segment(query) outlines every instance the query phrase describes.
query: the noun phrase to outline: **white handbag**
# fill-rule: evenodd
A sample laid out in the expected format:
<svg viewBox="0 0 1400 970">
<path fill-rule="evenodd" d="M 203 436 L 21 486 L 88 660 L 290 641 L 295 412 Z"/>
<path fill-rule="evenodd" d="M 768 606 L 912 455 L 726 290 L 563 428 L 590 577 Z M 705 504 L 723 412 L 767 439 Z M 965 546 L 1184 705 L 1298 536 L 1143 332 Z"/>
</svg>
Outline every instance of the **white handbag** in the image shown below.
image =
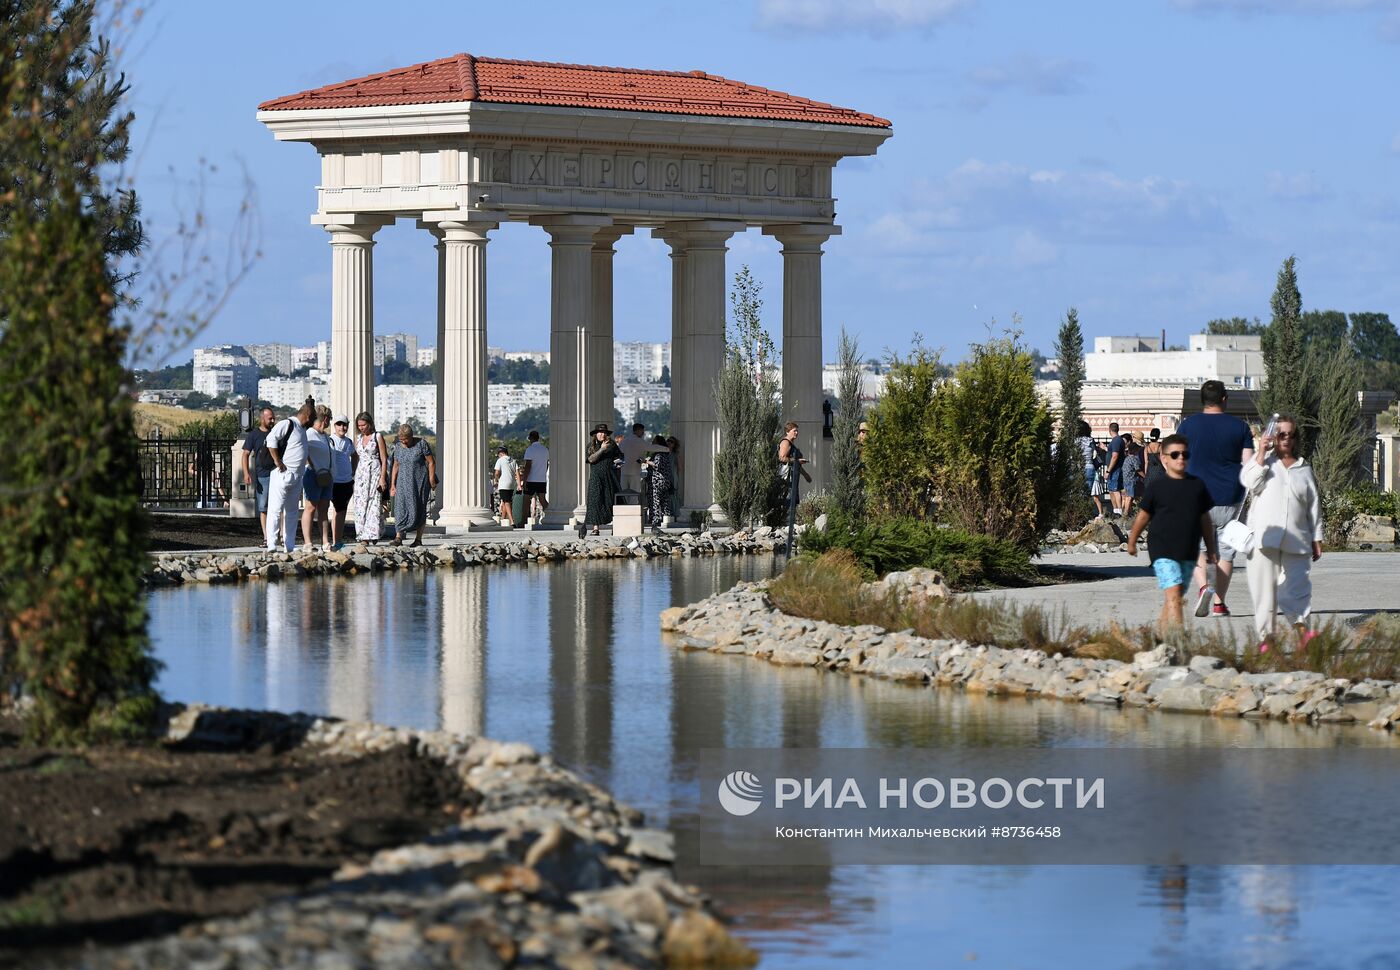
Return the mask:
<svg viewBox="0 0 1400 970">
<path fill-rule="evenodd" d="M 1243 516 L 1248 503 L 1248 496 L 1241 506 L 1240 514 L 1225 525 L 1220 531 L 1220 538 L 1224 544 L 1229 546 L 1236 551 L 1247 556 L 1253 551 L 1255 544 L 1254 530 L 1243 521 Z"/>
</svg>

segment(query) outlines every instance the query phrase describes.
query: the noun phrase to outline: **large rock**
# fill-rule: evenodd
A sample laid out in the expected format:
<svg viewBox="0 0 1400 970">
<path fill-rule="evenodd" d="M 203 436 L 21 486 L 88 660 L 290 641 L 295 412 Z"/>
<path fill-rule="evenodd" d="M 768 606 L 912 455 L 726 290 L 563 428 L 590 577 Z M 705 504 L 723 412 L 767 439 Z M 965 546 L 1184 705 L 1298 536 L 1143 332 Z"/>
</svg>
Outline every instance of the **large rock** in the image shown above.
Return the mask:
<svg viewBox="0 0 1400 970">
<path fill-rule="evenodd" d="M 946 598 L 950 593 L 944 577 L 940 571 L 924 567 L 915 567 L 908 570 L 889 573 L 878 582 L 871 585 L 871 591 L 877 595 L 889 592 L 898 592 L 905 595 L 914 601 Z"/>
<path fill-rule="evenodd" d="M 1392 545 L 1396 542 L 1397 536 L 1394 520 L 1389 517 L 1363 514 L 1352 519 L 1347 530 L 1347 540 L 1349 544 L 1368 543 L 1382 545 Z"/>
<path fill-rule="evenodd" d="M 1116 546 L 1125 541 L 1126 537 L 1122 530 L 1115 524 L 1105 519 L 1095 519 L 1073 536 L 1066 540 L 1066 545 L 1077 545 L 1089 543 L 1105 544 Z"/>
</svg>

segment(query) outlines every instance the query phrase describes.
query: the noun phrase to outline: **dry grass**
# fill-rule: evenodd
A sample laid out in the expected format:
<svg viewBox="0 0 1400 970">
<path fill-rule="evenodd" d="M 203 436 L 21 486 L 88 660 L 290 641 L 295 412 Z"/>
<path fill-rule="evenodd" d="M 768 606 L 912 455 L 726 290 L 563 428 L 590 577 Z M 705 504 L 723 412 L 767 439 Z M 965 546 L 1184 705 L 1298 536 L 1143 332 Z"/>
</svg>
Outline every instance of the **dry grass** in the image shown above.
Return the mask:
<svg viewBox="0 0 1400 970">
<path fill-rule="evenodd" d="M 1125 627 L 1115 623 L 1099 628 L 1071 622 L 1065 610 L 1050 613 L 1037 606 L 1019 607 L 995 600 L 961 597 L 930 601 L 915 600 L 894 591 L 875 596 L 861 588 L 864 577 L 859 561 L 846 550 L 834 550 L 816 558 L 795 560 L 770 587 L 771 600 L 785 613 L 851 626 L 872 625 L 891 630 L 910 630 L 929 639 L 952 639 L 1007 648 L 1031 648 L 1045 653 L 1130 661 L 1137 652 L 1150 650 L 1165 640 L 1187 656 L 1213 656 L 1242 672 L 1317 671 L 1331 678 L 1400 680 L 1400 615 L 1380 614 L 1354 630 L 1334 621 L 1321 626 L 1305 650 L 1296 650 L 1297 637 L 1290 633 L 1265 654 L 1258 653 L 1252 640 L 1242 643 L 1226 629 L 1201 635 L 1184 629 L 1162 638 L 1149 626 Z"/>
<path fill-rule="evenodd" d="M 157 427 L 165 437 L 175 435 L 181 426 L 197 420 L 208 420 L 217 412 L 196 411 L 176 406 L 150 403 L 136 403 L 134 407 L 134 423 L 136 434 L 140 437 L 148 437 Z"/>
</svg>

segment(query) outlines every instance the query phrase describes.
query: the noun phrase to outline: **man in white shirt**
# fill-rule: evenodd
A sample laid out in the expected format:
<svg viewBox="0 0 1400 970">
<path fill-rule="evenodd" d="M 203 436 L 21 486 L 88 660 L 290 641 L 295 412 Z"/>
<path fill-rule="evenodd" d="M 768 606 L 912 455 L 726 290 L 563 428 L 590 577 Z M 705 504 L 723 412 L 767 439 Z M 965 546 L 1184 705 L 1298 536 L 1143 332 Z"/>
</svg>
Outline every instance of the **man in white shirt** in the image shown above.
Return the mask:
<svg viewBox="0 0 1400 970">
<path fill-rule="evenodd" d="M 304 471 L 306 466 L 306 429 L 315 419 L 315 405 L 308 399 L 293 417 L 282 419 L 268 434 L 265 446 L 275 465 L 269 479 L 269 492 L 265 542 L 269 551 L 278 551 L 278 533 L 280 528 L 283 548 L 288 552 L 294 551 L 297 519 L 297 506 L 302 492 Z"/>
<path fill-rule="evenodd" d="M 645 425 L 641 423 L 633 423 L 631 435 L 623 437 L 619 445 L 623 455 L 623 462 L 621 472 L 621 490 L 631 489 L 640 495 L 641 487 L 641 466 L 638 462 L 649 453 L 660 449 L 645 437 Z"/>
<path fill-rule="evenodd" d="M 506 527 L 514 528 L 512 502 L 519 472 L 516 464 L 510 456 L 506 447 L 503 445 L 498 448 L 498 457 L 493 470 L 493 487 L 499 496 L 500 512 Z"/>
<path fill-rule="evenodd" d="M 540 441 L 539 431 L 533 430 L 528 433 L 529 444 L 524 452 L 522 474 L 524 485 L 525 499 L 528 504 L 526 513 L 533 521 L 537 516 L 541 518 L 548 507 L 547 496 L 547 477 L 549 462 L 549 451 Z"/>
</svg>

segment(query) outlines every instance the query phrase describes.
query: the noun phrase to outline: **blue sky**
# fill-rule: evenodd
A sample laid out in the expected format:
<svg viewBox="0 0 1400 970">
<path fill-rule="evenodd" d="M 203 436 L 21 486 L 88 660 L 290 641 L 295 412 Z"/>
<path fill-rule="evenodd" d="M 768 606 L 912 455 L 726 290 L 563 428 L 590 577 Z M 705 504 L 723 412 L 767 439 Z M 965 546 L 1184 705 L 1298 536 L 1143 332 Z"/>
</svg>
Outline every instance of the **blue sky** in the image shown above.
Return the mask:
<svg viewBox="0 0 1400 970">
<path fill-rule="evenodd" d="M 1400 0 L 1063 0 L 1054 4 L 981 0 L 759 0 L 741 2 L 610 4 L 340 3 L 158 3 L 130 37 L 125 56 L 137 116 L 134 176 L 153 239 L 169 235 L 202 157 L 219 167 L 205 188 L 215 231 L 227 228 L 243 191 L 240 163 L 256 185 L 263 256 L 199 342 L 315 341 L 329 336 L 330 252 L 325 232 L 309 225 L 320 164 L 309 145 L 278 144 L 255 118 L 256 104 L 268 98 L 463 51 L 488 56 L 709 72 L 889 117 L 895 132 L 875 158 L 842 162 L 834 178 L 840 236 L 829 244 L 824 264 L 827 357 L 843 324 L 870 356 L 907 348 L 915 331 L 955 360 L 994 323 L 1003 328 L 1018 313 L 1028 343 L 1048 352 L 1065 307 L 1077 305 L 1087 335 L 1159 332 L 1181 343 L 1213 316 L 1266 316 L 1279 262 L 1296 253 L 1305 307 L 1400 312 Z M 489 254 L 488 322 L 491 343 L 515 350 L 548 347 L 549 255 L 543 231 L 512 224 L 495 233 Z M 380 233 L 375 253 L 376 329 L 414 331 L 432 343 L 436 268 L 429 236 L 403 222 Z M 669 339 L 669 262 L 661 242 L 634 236 L 618 243 L 614 320 L 618 339 Z M 730 274 L 745 262 L 766 285 L 768 324 L 776 329 L 781 315 L 781 261 L 774 241 L 752 230 L 731 243 Z"/>
</svg>

